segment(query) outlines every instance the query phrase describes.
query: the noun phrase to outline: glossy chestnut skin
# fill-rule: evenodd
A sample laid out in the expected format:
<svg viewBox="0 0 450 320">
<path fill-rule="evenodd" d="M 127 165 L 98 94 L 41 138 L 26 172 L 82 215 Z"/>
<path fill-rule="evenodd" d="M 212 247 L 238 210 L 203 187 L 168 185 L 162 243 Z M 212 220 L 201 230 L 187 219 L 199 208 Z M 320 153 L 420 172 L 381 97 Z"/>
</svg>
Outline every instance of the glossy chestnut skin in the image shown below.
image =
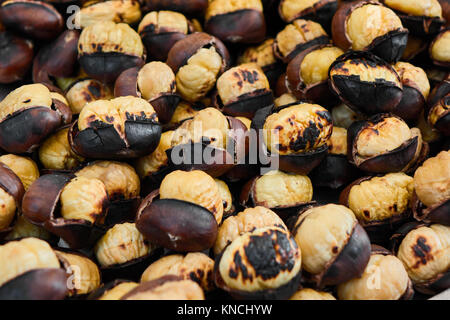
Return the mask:
<svg viewBox="0 0 450 320">
<path fill-rule="evenodd" d="M 279 4 L 278 10 L 281 17 L 285 22 L 289 23 L 298 18 L 309 19 L 317 22 L 321 24 L 327 30 L 329 30 L 333 16 L 338 8 L 338 1 L 332 0 L 316 0 L 312 2 L 314 3 L 309 2 L 310 6 L 305 6 L 305 4 L 295 0 L 281 0 Z M 294 6 L 300 6 L 304 7 L 299 10 Z"/>
<path fill-rule="evenodd" d="M 263 227 L 242 235 L 229 244 L 215 260 L 214 272 L 215 282 L 218 287 L 226 291 L 235 299 L 260 299 L 267 300 L 288 298 L 296 291 L 299 285 L 301 273 L 301 252 L 292 235 L 287 230 L 276 227 Z"/>
<path fill-rule="evenodd" d="M 260 0 L 241 0 L 235 1 L 230 6 L 228 0 L 213 0 L 209 2 L 205 15 L 205 31 L 217 37 L 223 41 L 235 43 L 258 43 L 264 40 L 266 32 L 266 24 L 262 4 Z"/>
<path fill-rule="evenodd" d="M 47 41 L 52 39 L 59 35 L 63 30 L 64 24 L 63 18 L 53 6 L 42 1 L 26 0 L 15 0 L 4 2 L 0 7 L 0 19 L 2 22 L 8 29 L 15 30 L 34 39 Z"/>
<path fill-rule="evenodd" d="M 2 53 L 0 60 L 0 83 L 5 84 L 12 83 L 18 81 L 23 80 L 31 66 L 34 53 L 34 46 L 32 41 L 24 38 L 19 37 L 7 31 L 0 31 L 0 49 Z"/>
<path fill-rule="evenodd" d="M 51 94 L 47 88 L 41 84 L 24 85 L 11 92 L 1 103 L 1 109 L 8 108 L 13 113 L 7 113 L 0 123 L 0 147 L 5 150 L 11 153 L 29 153 L 36 149 L 43 140 L 61 126 L 70 123 L 72 115 L 68 106 Z M 20 102 L 16 100 L 23 98 Z"/>
<path fill-rule="evenodd" d="M 331 65 L 329 71 L 330 86 L 343 102 L 357 112 L 370 115 L 385 112 L 390 112 L 398 105 L 402 98 L 403 94 L 403 88 L 398 74 L 389 64 L 376 56 L 368 52 L 356 51 L 349 51 L 335 60 Z M 380 73 L 379 77 L 376 73 Z"/>
<path fill-rule="evenodd" d="M 208 0 L 144 0 L 145 5 L 144 9 L 148 11 L 163 10 L 170 10 L 180 12 L 187 15 L 192 15 L 197 16 L 201 15 L 205 12 L 208 5 Z"/>
<path fill-rule="evenodd" d="M 332 34 L 334 44 L 345 50 L 349 49 L 369 51 L 390 63 L 397 62 L 401 57 L 406 46 L 408 37 L 408 30 L 403 27 L 400 20 L 393 11 L 385 7 L 380 2 L 367 0 L 344 3 L 340 6 L 333 18 L 332 25 Z M 357 32 L 368 32 L 367 36 L 361 37 L 367 42 L 369 35 L 373 38 L 370 42 L 364 46 L 360 43 L 355 49 L 355 44 L 353 44 L 348 32 L 348 28 L 347 24 L 354 12 L 359 9 L 362 9 L 366 6 L 383 11 L 384 14 L 390 16 L 388 22 L 393 25 L 386 25 L 390 30 L 386 33 L 378 35 L 379 31 L 386 31 L 381 24 L 386 22 L 383 20 L 377 21 L 373 21 L 367 17 L 363 17 L 364 21 L 359 21 L 360 23 L 356 23 Z M 381 12 L 372 14 L 374 18 L 381 19 Z M 377 32 L 369 29 L 374 27 Z M 377 35 L 374 39 L 372 34 Z M 381 8 L 377 8 L 374 6 L 381 6 Z M 362 25 L 361 23 L 367 23 Z"/>
<path fill-rule="evenodd" d="M 450 58 L 446 49 L 444 49 L 448 47 L 450 40 L 450 29 L 446 28 L 438 34 L 432 42 L 429 47 L 429 54 L 434 64 L 439 67 L 448 68 L 450 67 Z"/>
<path fill-rule="evenodd" d="M 420 130 L 416 128 L 409 129 L 404 121 L 400 118 L 391 114 L 378 114 L 364 121 L 358 121 L 353 123 L 348 130 L 348 149 L 347 156 L 350 162 L 354 164 L 361 170 L 373 173 L 404 172 L 414 169 L 414 165 L 424 160 L 428 151 L 428 145 L 422 141 Z M 364 141 L 371 142 L 374 149 L 370 146 L 367 146 L 367 154 L 361 155 L 357 148 L 364 148 Z M 378 135 L 371 135 L 370 130 L 385 130 L 384 138 Z"/>
</svg>

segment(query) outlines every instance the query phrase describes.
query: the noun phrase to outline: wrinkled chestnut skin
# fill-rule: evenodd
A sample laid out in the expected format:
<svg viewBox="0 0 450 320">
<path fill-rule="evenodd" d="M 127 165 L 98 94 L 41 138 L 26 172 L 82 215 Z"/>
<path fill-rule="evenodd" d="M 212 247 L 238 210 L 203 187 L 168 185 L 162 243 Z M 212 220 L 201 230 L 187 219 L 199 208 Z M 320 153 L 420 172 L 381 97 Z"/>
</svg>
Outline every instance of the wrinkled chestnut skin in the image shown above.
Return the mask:
<svg viewBox="0 0 450 320">
<path fill-rule="evenodd" d="M 368 114 L 373 114 L 392 111 L 402 99 L 403 93 L 401 83 L 397 84 L 383 79 L 378 79 L 374 82 L 365 81 L 361 81 L 359 75 L 354 75 L 346 69 L 341 69 L 346 61 L 352 61 L 349 63 L 362 64 L 367 68 L 383 68 L 394 75 L 400 83 L 400 78 L 393 68 L 386 62 L 371 53 L 358 51 L 349 51 L 334 61 L 331 65 L 329 71 L 329 78 L 331 87 L 344 103 L 350 107 L 356 112 Z M 335 72 L 342 72 L 342 74 L 331 75 L 332 70 Z"/>
<path fill-rule="evenodd" d="M 196 15 L 194 16 L 202 15 L 205 11 L 208 5 L 208 0 L 145 0 L 144 10 L 149 11 L 168 10 L 175 11 L 183 13 L 187 15 Z"/>
<path fill-rule="evenodd" d="M 155 199 L 159 194 L 159 190 L 155 190 L 146 197 L 142 202 L 137 212 L 136 227 L 151 243 L 179 252 L 192 252 L 205 250 L 211 248 L 214 244 L 217 234 L 217 230 L 218 226 L 213 214 L 205 208 L 190 202 L 173 199 Z"/>
<path fill-rule="evenodd" d="M 7 31 L 2 31 L 0 34 L 0 50 L 2 53 L 0 57 L 0 83 L 4 84 L 11 83 L 24 79 L 25 76 L 31 66 L 34 52 L 34 46 L 31 41 L 14 35 Z"/>
<path fill-rule="evenodd" d="M 62 16 L 58 12 L 53 6 L 42 1 L 26 0 L 14 0 L 2 4 L 0 8 L 0 19 L 5 26 L 9 29 L 15 30 L 33 38 L 40 40 L 50 40 L 54 38 L 63 31 L 64 24 Z"/>
</svg>

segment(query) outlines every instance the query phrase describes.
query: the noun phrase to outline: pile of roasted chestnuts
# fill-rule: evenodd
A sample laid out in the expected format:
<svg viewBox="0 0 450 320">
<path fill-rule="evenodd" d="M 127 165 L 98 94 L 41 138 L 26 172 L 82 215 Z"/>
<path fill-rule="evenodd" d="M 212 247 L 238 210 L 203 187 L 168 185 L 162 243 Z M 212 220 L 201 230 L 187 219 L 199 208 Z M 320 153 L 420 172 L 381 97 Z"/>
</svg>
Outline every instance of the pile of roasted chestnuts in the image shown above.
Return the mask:
<svg viewBox="0 0 450 320">
<path fill-rule="evenodd" d="M 450 1 L 441 0 L 0 0 L 0 300 L 21 299 L 159 300 L 248 299 L 333 300 L 373 300 L 426 299 L 450 288 Z"/>
</svg>

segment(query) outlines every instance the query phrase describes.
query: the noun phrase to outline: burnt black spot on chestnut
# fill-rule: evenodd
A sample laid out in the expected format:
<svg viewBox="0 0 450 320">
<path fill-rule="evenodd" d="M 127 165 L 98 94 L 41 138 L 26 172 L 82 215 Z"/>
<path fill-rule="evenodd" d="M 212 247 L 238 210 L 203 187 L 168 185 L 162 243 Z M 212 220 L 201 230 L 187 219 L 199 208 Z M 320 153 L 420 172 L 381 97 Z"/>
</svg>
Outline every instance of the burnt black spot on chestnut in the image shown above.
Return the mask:
<svg viewBox="0 0 450 320">
<path fill-rule="evenodd" d="M 433 256 L 429 253 L 431 250 L 430 246 L 428 246 L 426 238 L 422 237 L 418 237 L 416 244 L 414 244 L 412 250 L 413 248 L 414 255 L 419 259 L 415 265 L 414 264 L 414 268 L 418 268 L 420 264 L 426 265 L 428 261 L 429 261 L 433 260 Z"/>
<path fill-rule="evenodd" d="M 314 143 L 319 136 L 321 132 L 317 127 L 313 121 L 310 121 L 309 126 L 305 128 L 303 136 L 297 136 L 297 139 L 293 140 L 290 141 L 290 148 L 294 150 L 294 151 L 298 151 L 304 149 L 305 149 L 308 144 L 314 144 Z"/>
</svg>

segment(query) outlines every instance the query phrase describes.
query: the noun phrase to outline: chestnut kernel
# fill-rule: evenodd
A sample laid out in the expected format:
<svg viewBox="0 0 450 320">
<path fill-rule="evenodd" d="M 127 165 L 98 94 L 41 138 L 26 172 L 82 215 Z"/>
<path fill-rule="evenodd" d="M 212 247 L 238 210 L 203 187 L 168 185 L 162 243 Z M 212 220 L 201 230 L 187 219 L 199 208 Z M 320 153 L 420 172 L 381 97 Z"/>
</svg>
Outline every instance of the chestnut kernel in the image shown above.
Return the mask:
<svg viewBox="0 0 450 320">
<path fill-rule="evenodd" d="M 430 56 L 434 64 L 441 67 L 448 68 L 450 65 L 450 56 L 448 52 L 448 48 L 450 44 L 450 30 L 446 29 L 439 33 L 436 37 L 431 43 L 429 48 Z"/>
<path fill-rule="evenodd" d="M 87 79 L 83 78 L 73 82 L 69 87 L 65 89 L 65 95 L 68 102 L 71 110 L 74 115 L 78 115 L 86 104 L 98 100 L 108 100 L 114 98 L 112 90 L 105 84 L 100 81 L 93 79 Z"/>
<path fill-rule="evenodd" d="M 313 20 L 319 23 L 327 29 L 331 28 L 330 27 L 331 21 L 337 9 L 338 5 L 338 1 L 334 0 L 313 0 L 309 1 L 287 0 L 280 0 L 278 10 L 281 17 L 284 21 L 289 23 L 296 19 L 300 18 Z"/>
<path fill-rule="evenodd" d="M 318 291 L 310 288 L 303 288 L 298 291 L 292 296 L 291 296 L 289 300 L 336 300 L 336 298 L 331 294 L 327 292 L 322 291 Z"/>
</svg>

